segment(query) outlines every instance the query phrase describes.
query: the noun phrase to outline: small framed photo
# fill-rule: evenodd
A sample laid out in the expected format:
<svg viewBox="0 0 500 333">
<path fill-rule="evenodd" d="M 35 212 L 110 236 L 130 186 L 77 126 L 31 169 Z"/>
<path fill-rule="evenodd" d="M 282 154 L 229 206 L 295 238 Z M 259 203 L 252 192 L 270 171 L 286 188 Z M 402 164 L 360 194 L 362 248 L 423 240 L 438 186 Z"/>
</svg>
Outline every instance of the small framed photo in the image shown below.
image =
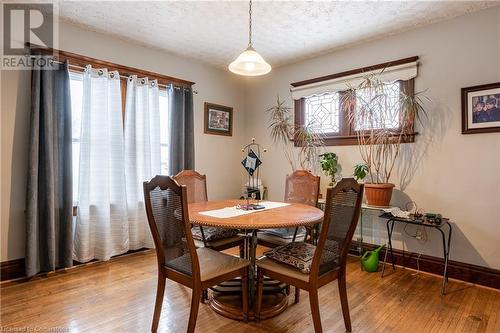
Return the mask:
<svg viewBox="0 0 500 333">
<path fill-rule="evenodd" d="M 462 88 L 462 134 L 484 133 L 493 132 L 500 132 L 500 82 L 496 83 L 488 84 L 466 88 Z"/>
<path fill-rule="evenodd" d="M 233 108 L 225 106 L 205 102 L 204 106 L 205 110 L 204 121 L 204 133 L 209 134 L 232 136 L 233 118 Z"/>
</svg>

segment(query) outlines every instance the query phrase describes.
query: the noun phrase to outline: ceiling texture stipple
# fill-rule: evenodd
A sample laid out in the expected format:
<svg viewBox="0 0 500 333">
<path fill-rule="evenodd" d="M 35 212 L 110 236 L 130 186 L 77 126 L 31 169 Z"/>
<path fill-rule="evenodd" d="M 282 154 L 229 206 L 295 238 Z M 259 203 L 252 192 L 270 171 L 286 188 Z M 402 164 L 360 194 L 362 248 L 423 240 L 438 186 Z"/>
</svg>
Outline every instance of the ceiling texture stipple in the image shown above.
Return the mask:
<svg viewBox="0 0 500 333">
<path fill-rule="evenodd" d="M 484 1 L 380 1 L 316 2 L 294 1 L 283 2 L 271 1 L 255 1 L 253 7 L 253 25 L 254 47 L 274 68 L 330 52 L 348 45 L 379 38 L 498 5 L 500 2 Z M 189 2 L 185 1 L 64 1 L 59 3 L 61 19 L 82 27 L 146 46 L 160 49 L 179 56 L 185 57 L 224 69 L 248 44 L 248 1 Z"/>
</svg>

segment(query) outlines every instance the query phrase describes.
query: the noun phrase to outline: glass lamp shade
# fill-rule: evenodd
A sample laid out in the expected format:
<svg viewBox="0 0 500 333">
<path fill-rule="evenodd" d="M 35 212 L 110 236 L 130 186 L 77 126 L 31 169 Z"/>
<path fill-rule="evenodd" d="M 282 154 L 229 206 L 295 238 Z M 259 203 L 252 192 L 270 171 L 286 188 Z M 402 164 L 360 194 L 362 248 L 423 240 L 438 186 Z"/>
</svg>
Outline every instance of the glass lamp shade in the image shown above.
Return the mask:
<svg viewBox="0 0 500 333">
<path fill-rule="evenodd" d="M 233 62 L 229 64 L 228 68 L 232 72 L 239 75 L 252 76 L 257 76 L 266 74 L 271 71 L 271 66 L 250 46 L 236 58 Z"/>
</svg>

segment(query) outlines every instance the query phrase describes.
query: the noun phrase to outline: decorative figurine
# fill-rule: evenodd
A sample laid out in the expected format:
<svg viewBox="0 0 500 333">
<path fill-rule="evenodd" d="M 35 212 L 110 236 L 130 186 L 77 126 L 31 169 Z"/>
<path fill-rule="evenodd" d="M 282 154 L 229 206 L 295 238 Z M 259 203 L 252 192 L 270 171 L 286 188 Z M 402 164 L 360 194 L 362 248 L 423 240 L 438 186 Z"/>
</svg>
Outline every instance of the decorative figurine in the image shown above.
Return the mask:
<svg viewBox="0 0 500 333">
<path fill-rule="evenodd" d="M 259 176 L 259 168 L 262 163 L 260 158 L 261 152 L 261 148 L 263 152 L 267 152 L 267 149 L 262 148 L 260 145 L 255 142 L 255 138 L 252 138 L 252 142 L 244 147 L 241 151 L 246 152 L 246 156 L 241 163 L 247 172 L 248 176 L 246 204 L 237 206 L 237 208 L 244 210 L 253 210 L 264 209 L 265 207 L 259 204 L 262 195 L 259 190 L 259 186 L 258 182 Z M 250 198 L 251 198 L 257 202 L 250 204 Z"/>
</svg>

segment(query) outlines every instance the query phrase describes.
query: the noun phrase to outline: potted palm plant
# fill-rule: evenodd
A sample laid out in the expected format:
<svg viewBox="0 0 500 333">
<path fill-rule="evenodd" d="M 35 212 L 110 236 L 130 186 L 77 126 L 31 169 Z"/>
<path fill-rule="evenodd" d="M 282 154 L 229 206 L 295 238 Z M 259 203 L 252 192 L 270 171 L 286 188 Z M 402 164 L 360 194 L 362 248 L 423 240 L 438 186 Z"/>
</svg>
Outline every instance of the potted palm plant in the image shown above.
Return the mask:
<svg viewBox="0 0 500 333">
<path fill-rule="evenodd" d="M 400 90 L 396 92 L 393 90 L 394 84 L 383 82 L 376 75 L 372 74 L 364 78 L 360 84 L 347 90 L 342 97 L 344 105 L 348 108 L 348 118 L 349 122 L 356 132 L 359 150 L 365 166 L 359 167 L 360 175 L 366 173 L 365 191 L 368 204 L 376 206 L 388 206 L 390 202 L 394 185 L 390 180 L 397 160 L 400 155 L 401 144 L 408 141 L 407 139 L 414 135 L 414 124 L 425 112 L 423 106 L 421 93 L 409 93 Z"/>
</svg>

